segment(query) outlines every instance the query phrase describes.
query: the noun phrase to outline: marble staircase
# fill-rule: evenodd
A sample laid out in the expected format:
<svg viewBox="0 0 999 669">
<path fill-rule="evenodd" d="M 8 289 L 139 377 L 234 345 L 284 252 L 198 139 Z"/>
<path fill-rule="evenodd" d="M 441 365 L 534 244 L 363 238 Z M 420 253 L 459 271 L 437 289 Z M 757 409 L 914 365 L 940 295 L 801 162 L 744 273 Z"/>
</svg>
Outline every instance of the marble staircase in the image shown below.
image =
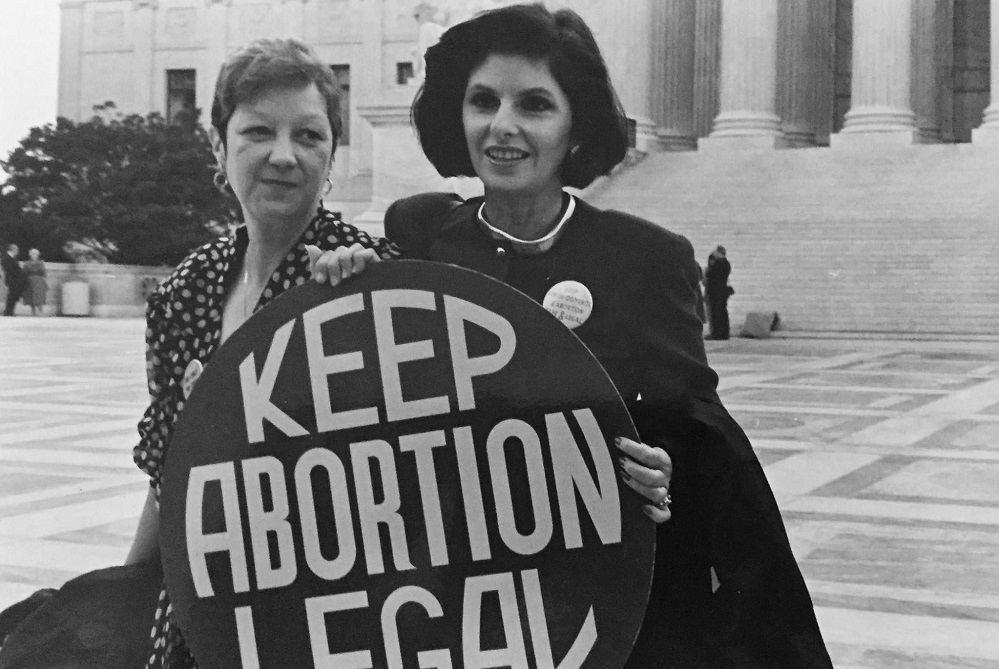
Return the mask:
<svg viewBox="0 0 999 669">
<path fill-rule="evenodd" d="M 923 146 L 884 146 L 757 151 L 708 151 L 649 154 L 593 185 L 585 197 L 599 207 L 620 209 L 650 219 L 690 238 L 702 266 L 717 243 L 726 246 L 733 268 L 731 283 L 737 292 L 729 303 L 733 326 L 737 331 L 748 311 L 778 311 L 785 329 L 801 331 L 992 335 L 999 331 L 999 155 L 995 146 L 955 144 Z"/>
</svg>

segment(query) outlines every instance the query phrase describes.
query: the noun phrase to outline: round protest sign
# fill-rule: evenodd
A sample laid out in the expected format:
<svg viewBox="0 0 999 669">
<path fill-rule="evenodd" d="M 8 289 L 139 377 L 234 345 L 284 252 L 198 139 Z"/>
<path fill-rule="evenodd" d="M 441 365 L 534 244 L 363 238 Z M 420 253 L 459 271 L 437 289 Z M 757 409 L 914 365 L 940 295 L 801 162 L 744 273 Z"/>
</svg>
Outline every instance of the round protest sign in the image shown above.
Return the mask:
<svg viewBox="0 0 999 669">
<path fill-rule="evenodd" d="M 489 277 L 451 266 L 413 261 L 380 263 L 335 289 L 310 283 L 286 294 L 258 313 L 218 350 L 193 387 L 172 439 L 161 495 L 161 545 L 167 587 L 182 631 L 202 669 L 280 667 L 426 669 L 509 667 L 539 669 L 623 667 L 644 616 L 654 560 L 655 526 L 640 510 L 645 500 L 619 481 L 614 436 L 638 439 L 626 409 L 603 368 L 568 328 L 529 298 Z"/>
</svg>

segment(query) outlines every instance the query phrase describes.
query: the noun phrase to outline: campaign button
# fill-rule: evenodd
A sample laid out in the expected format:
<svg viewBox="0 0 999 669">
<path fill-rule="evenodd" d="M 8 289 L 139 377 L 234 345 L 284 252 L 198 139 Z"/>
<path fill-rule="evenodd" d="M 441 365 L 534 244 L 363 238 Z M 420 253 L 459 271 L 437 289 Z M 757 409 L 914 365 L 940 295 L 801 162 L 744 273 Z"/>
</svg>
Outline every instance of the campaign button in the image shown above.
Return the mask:
<svg viewBox="0 0 999 669">
<path fill-rule="evenodd" d="M 184 398 L 189 398 L 194 387 L 201 375 L 204 369 L 203 364 L 198 360 L 192 360 L 188 365 L 185 371 L 182 381 L 181 386 Z"/>
<path fill-rule="evenodd" d="M 588 288 L 578 281 L 568 280 L 554 285 L 546 294 L 542 306 L 570 329 L 575 329 L 587 321 L 593 309 L 593 298 Z"/>
</svg>

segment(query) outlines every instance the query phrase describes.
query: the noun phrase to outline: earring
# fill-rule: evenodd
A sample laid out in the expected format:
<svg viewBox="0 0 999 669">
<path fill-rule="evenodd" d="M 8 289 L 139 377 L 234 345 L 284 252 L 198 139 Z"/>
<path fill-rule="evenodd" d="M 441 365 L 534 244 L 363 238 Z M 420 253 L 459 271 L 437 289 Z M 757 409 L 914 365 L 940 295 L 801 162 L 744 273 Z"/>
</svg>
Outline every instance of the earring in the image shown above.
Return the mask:
<svg viewBox="0 0 999 669">
<path fill-rule="evenodd" d="M 580 148 L 580 144 L 576 144 L 572 146 L 571 145 L 569 152 L 569 156 L 571 157 L 575 157 L 575 156 L 578 152 Z"/>
<path fill-rule="evenodd" d="M 333 189 L 334 185 L 330 177 L 327 177 L 326 184 L 323 189 L 322 194 L 323 197 L 327 196 Z"/>
<path fill-rule="evenodd" d="M 217 190 L 218 190 L 225 195 L 228 195 L 231 188 L 226 175 L 220 171 L 216 171 L 213 176 L 213 183 Z"/>
</svg>

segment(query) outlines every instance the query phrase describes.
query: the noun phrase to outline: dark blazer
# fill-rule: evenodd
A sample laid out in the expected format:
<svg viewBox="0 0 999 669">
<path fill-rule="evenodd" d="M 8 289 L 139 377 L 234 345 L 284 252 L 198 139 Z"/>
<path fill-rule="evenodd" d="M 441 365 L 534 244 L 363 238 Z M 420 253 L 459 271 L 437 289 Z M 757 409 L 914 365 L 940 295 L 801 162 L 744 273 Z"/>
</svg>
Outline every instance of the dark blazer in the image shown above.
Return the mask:
<svg viewBox="0 0 999 669">
<path fill-rule="evenodd" d="M 707 291 L 713 300 L 717 296 L 727 299 L 729 295 L 728 290 L 728 282 L 731 271 L 731 265 L 725 256 L 718 256 L 710 260 L 705 274 Z"/>
<path fill-rule="evenodd" d="M 671 520 L 658 527 L 656 569 L 646 618 L 628 666 L 637 669 L 720 667 L 809 669 L 831 667 L 803 578 L 792 554 L 777 504 L 747 437 L 723 407 L 716 392 L 717 376 L 707 364 L 696 303 L 699 276 L 690 241 L 654 224 L 618 211 L 600 211 L 580 201 L 562 236 L 548 252 L 533 256 L 517 255 L 508 243 L 491 239 L 476 222 L 480 197 L 465 202 L 450 194 L 428 193 L 396 201 L 386 211 L 385 230 L 406 257 L 445 262 L 489 274 L 541 302 L 550 287 L 564 280 L 577 280 L 591 291 L 594 309 L 587 321 L 574 330 L 604 366 L 630 410 L 643 441 L 665 448 L 673 461 Z M 712 573 L 720 584 L 713 592 Z"/>
<path fill-rule="evenodd" d="M 2 270 L 4 275 L 5 283 L 9 289 L 22 286 L 25 278 L 21 265 L 16 259 L 10 256 L 6 249 L 0 252 L 0 263 L 2 263 Z"/>
</svg>

